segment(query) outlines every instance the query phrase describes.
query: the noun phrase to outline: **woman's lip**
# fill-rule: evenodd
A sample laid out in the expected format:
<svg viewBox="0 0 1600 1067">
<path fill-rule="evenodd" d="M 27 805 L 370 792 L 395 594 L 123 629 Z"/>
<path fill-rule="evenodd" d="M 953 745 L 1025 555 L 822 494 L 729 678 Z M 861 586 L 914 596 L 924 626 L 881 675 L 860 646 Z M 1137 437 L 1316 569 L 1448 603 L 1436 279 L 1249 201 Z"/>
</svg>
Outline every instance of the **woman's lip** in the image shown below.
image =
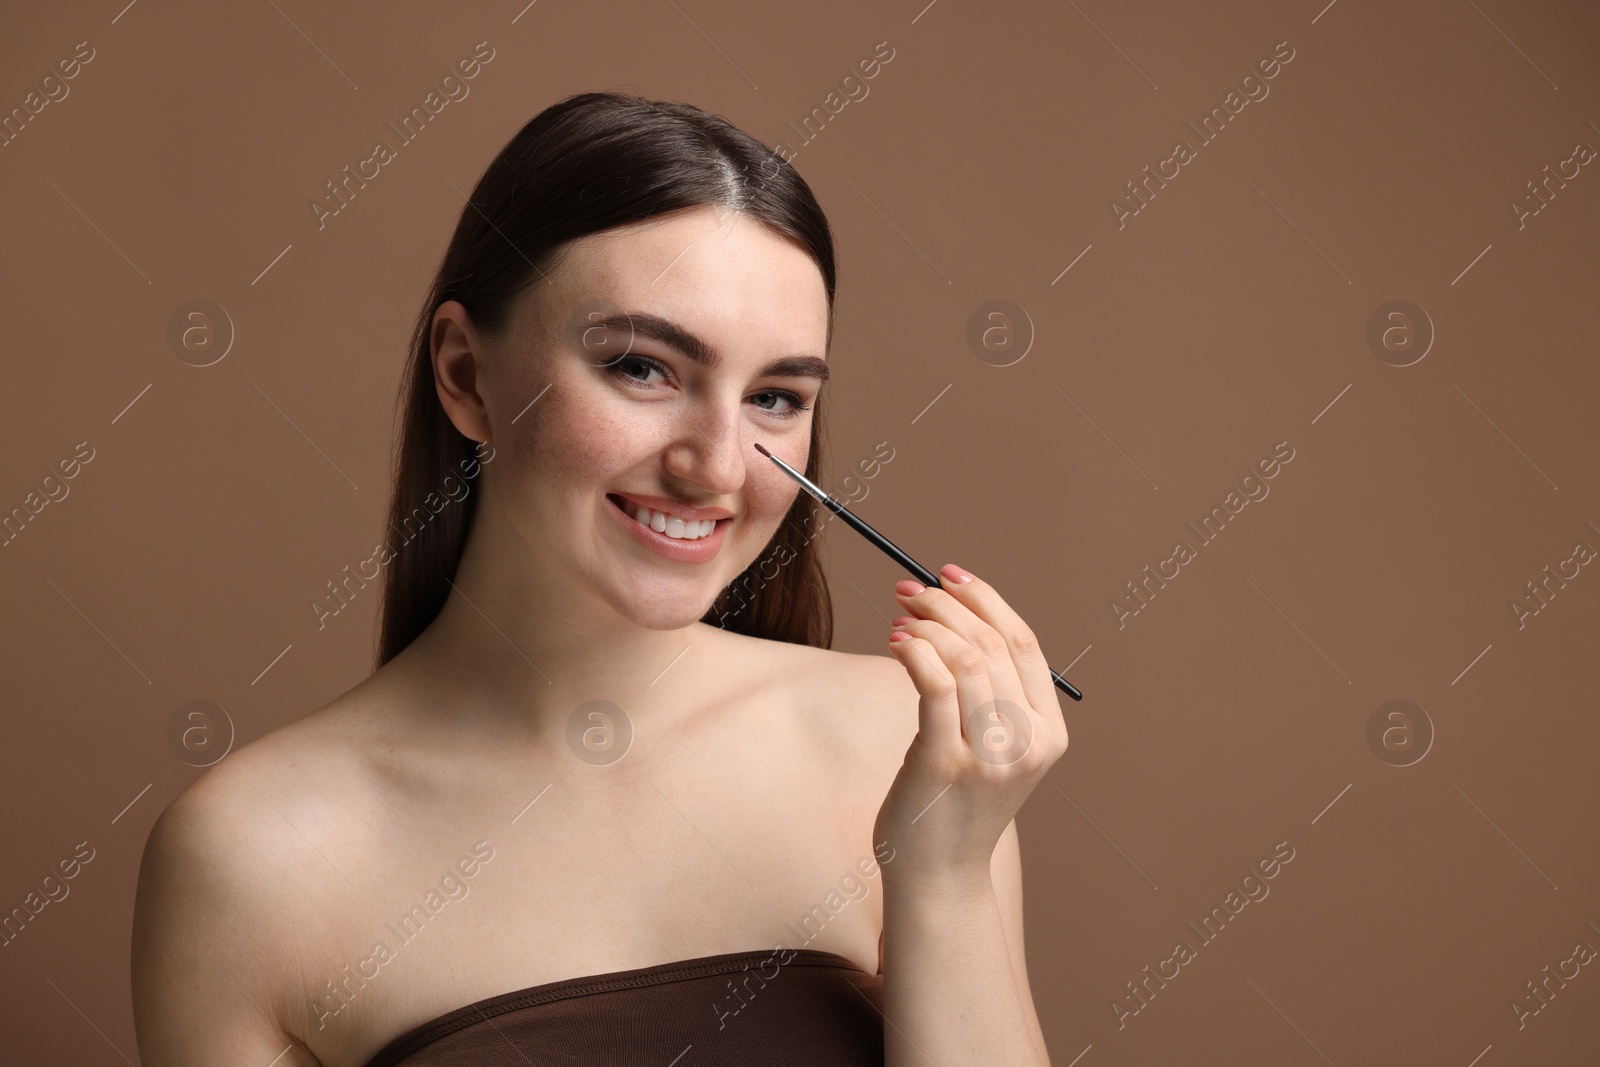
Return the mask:
<svg viewBox="0 0 1600 1067">
<path fill-rule="evenodd" d="M 615 516 L 629 534 L 642 545 L 658 555 L 675 562 L 696 563 L 707 562 L 714 558 L 720 549 L 732 520 L 728 518 L 716 520 L 712 533 L 694 540 L 673 539 L 642 524 L 618 505 L 617 494 L 606 494 L 609 512 Z"/>
<path fill-rule="evenodd" d="M 645 494 L 627 494 L 612 492 L 608 496 L 623 500 L 635 507 L 642 506 L 688 520 L 720 520 L 732 517 L 732 513 L 722 508 L 695 507 L 681 504 L 668 498 Z"/>
</svg>

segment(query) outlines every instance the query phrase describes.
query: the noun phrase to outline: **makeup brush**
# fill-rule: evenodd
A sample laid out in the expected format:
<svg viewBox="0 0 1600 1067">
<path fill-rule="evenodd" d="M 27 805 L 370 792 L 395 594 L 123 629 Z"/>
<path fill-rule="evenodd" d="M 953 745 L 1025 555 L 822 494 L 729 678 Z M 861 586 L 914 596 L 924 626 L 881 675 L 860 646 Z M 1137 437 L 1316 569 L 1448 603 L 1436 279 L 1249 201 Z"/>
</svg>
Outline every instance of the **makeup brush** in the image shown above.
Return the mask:
<svg viewBox="0 0 1600 1067">
<path fill-rule="evenodd" d="M 763 447 L 759 442 L 754 447 L 763 455 L 770 459 L 797 482 L 804 490 L 906 569 L 927 587 L 942 587 L 938 576 L 928 570 L 798 471 Z M 1075 700 L 1082 700 L 1082 692 L 1051 668 L 1050 673 L 1055 685 Z"/>
</svg>

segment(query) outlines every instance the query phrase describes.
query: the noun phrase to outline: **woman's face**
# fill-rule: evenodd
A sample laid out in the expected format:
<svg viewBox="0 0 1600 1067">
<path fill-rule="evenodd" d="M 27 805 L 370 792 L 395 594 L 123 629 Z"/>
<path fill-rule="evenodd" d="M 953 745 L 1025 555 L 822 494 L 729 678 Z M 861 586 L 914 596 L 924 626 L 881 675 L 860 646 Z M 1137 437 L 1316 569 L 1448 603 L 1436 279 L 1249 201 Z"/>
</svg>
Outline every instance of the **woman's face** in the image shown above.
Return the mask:
<svg viewBox="0 0 1600 1067">
<path fill-rule="evenodd" d="M 720 208 L 698 207 L 576 240 L 546 277 L 525 290 L 513 311 L 513 325 L 489 350 L 478 377 L 493 445 L 491 509 L 527 550 L 532 573 L 591 591 L 620 615 L 648 629 L 678 628 L 692 624 L 768 544 L 800 489 L 794 481 L 752 447 L 758 442 L 801 472 L 807 465 L 814 403 L 826 375 L 827 299 L 821 272 L 802 248 L 749 217 Z M 641 507 L 690 519 L 702 508 L 716 523 L 708 537 L 674 538 L 705 528 L 697 523 L 636 517 Z"/>
</svg>

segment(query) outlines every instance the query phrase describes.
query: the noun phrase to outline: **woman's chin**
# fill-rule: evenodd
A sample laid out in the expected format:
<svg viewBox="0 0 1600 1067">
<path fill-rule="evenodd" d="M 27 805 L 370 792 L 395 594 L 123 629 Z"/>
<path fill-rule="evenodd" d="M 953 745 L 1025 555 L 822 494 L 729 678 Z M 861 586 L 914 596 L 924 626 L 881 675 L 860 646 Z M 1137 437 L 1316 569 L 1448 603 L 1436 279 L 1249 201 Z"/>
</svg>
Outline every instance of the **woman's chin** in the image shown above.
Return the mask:
<svg viewBox="0 0 1600 1067">
<path fill-rule="evenodd" d="M 684 594 L 669 600 L 658 599 L 650 602 L 635 600 L 625 606 L 622 614 L 641 628 L 661 631 L 678 630 L 688 627 L 701 620 L 712 605 L 712 599 L 690 601 Z"/>
</svg>

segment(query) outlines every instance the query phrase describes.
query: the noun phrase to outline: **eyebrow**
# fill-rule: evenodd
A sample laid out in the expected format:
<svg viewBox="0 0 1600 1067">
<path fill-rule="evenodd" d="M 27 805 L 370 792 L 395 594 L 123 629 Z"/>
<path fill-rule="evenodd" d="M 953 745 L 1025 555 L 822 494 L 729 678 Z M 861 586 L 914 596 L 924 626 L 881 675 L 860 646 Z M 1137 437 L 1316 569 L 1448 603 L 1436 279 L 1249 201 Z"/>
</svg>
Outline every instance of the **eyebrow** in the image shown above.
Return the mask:
<svg viewBox="0 0 1600 1067">
<path fill-rule="evenodd" d="M 652 314 L 639 312 L 625 312 L 594 320 L 588 328 L 633 332 L 673 348 L 691 360 L 708 368 L 714 368 L 724 363 L 721 354 L 706 341 L 674 322 Z M 811 355 L 790 355 L 773 360 L 760 368 L 757 377 L 813 377 L 825 382 L 829 377 L 829 367 L 825 360 Z"/>
</svg>

